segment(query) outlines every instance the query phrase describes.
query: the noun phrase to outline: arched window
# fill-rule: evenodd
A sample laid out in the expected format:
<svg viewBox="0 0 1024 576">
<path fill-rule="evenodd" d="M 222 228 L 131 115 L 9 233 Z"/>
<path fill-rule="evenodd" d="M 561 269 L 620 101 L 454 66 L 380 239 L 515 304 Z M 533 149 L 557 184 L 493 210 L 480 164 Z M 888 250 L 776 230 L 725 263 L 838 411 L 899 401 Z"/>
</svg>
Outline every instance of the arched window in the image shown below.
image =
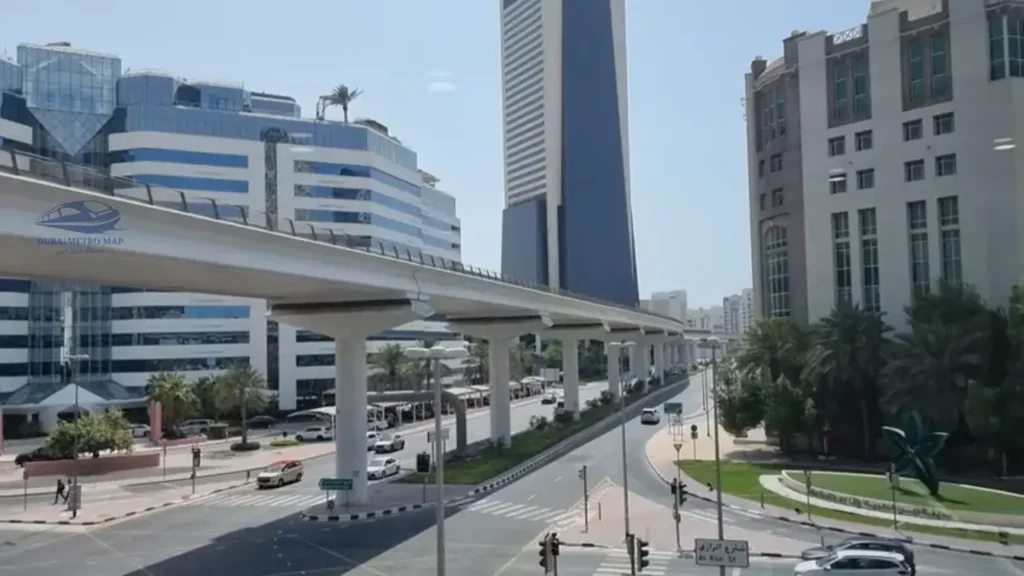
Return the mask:
<svg viewBox="0 0 1024 576">
<path fill-rule="evenodd" d="M 766 289 L 763 293 L 767 294 L 766 303 L 766 316 L 773 317 L 790 317 L 790 297 L 787 230 L 783 227 L 773 226 L 765 231 L 763 244 L 764 274 Z"/>
</svg>

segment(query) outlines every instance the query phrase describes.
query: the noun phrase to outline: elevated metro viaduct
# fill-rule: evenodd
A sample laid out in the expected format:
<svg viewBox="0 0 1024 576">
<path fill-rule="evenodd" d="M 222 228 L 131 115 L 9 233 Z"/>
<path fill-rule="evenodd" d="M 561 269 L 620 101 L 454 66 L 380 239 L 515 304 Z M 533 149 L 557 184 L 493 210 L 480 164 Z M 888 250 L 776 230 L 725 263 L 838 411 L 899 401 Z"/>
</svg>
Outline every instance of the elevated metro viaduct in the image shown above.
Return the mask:
<svg viewBox="0 0 1024 576">
<path fill-rule="evenodd" d="M 579 414 L 577 350 L 579 340 L 634 341 L 643 351 L 654 347 L 654 362 L 663 369 L 666 343 L 683 339 L 682 322 L 637 308 L 598 302 L 444 261 L 426 260 L 350 246 L 342 234 L 285 219 L 247 214 L 241 219 L 188 213 L 189 201 L 182 192 L 126 182 L 83 168 L 17 153 L 6 168 L 19 174 L 0 173 L 0 238 L 6 248 L 0 252 L 0 275 L 267 299 L 273 319 L 335 338 L 337 411 L 336 476 L 353 479 L 352 503 L 367 502 L 365 438 L 367 428 L 366 337 L 422 317 L 442 315 L 456 330 L 490 342 L 491 421 L 493 442 L 510 444 L 509 345 L 520 334 L 533 333 L 565 342 L 565 396 L 572 413 Z M 116 229 L 92 232 L 40 223 L 39 219 L 60 205 L 73 209 L 86 201 L 113 211 L 118 220 Z M 71 187 L 71 175 L 99 190 Z M 651 356 L 643 353 L 640 365 L 646 373 Z M 610 376 L 609 390 L 617 394 L 617 383 Z M 176 200 L 181 209 L 166 208 Z"/>
</svg>

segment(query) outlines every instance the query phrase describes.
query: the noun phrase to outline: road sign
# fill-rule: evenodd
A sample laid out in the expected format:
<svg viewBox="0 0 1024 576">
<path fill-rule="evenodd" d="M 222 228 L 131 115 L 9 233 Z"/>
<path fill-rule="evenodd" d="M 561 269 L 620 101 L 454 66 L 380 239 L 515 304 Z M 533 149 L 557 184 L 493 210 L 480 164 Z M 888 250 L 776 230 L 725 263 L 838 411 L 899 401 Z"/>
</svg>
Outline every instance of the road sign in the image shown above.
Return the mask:
<svg viewBox="0 0 1024 576">
<path fill-rule="evenodd" d="M 698 566 L 716 566 L 742 568 L 749 568 L 749 549 L 747 541 L 737 540 L 695 539 L 695 561 Z"/>
<path fill-rule="evenodd" d="M 449 441 L 450 430 L 449 428 L 442 428 L 441 435 L 442 441 Z M 427 439 L 428 443 L 434 443 L 434 432 L 435 431 L 431 430 L 427 432 Z"/>
<path fill-rule="evenodd" d="M 665 402 L 664 405 L 663 410 L 665 414 L 672 414 L 681 415 L 682 413 L 683 406 L 681 402 Z"/>
<path fill-rule="evenodd" d="M 320 490 L 327 491 L 351 491 L 353 488 L 353 480 L 344 478 L 321 478 L 318 485 Z"/>
</svg>

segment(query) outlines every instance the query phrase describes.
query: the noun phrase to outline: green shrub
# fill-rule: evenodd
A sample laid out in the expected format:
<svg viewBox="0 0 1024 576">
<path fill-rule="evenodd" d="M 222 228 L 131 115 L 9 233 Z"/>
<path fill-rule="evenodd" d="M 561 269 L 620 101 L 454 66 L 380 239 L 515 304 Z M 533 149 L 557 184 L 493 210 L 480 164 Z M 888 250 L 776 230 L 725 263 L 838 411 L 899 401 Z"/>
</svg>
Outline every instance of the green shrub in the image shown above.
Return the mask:
<svg viewBox="0 0 1024 576">
<path fill-rule="evenodd" d="M 286 447 L 297 446 L 301 444 L 299 441 L 294 438 L 288 437 L 290 438 L 277 438 L 271 441 L 270 445 L 273 447 Z"/>
<path fill-rule="evenodd" d="M 251 441 L 247 442 L 238 442 L 231 444 L 230 449 L 231 451 L 242 452 L 259 450 L 261 446 L 260 442 L 256 441 Z"/>
</svg>

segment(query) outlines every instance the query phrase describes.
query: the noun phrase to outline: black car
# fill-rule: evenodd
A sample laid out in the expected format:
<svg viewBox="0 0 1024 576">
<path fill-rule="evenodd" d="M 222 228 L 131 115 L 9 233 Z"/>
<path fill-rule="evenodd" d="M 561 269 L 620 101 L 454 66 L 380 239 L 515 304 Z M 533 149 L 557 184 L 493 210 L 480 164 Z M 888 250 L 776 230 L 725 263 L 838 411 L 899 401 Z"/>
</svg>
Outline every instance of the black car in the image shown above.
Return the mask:
<svg viewBox="0 0 1024 576">
<path fill-rule="evenodd" d="M 17 466 L 23 467 L 26 462 L 47 461 L 56 459 L 51 455 L 42 447 L 41 447 L 26 453 L 20 453 L 16 456 L 14 461 Z"/>
<path fill-rule="evenodd" d="M 277 426 L 279 420 L 267 415 L 260 415 L 248 419 L 247 423 L 250 429 L 262 429 L 273 428 Z"/>
<path fill-rule="evenodd" d="M 907 564 L 911 567 L 912 573 L 916 573 L 916 568 L 913 550 L 904 542 L 892 539 L 876 537 L 851 537 L 830 545 L 814 547 L 803 551 L 800 556 L 804 560 L 815 560 L 832 555 L 835 551 L 848 550 L 866 550 L 888 552 L 902 555 Z"/>
</svg>

